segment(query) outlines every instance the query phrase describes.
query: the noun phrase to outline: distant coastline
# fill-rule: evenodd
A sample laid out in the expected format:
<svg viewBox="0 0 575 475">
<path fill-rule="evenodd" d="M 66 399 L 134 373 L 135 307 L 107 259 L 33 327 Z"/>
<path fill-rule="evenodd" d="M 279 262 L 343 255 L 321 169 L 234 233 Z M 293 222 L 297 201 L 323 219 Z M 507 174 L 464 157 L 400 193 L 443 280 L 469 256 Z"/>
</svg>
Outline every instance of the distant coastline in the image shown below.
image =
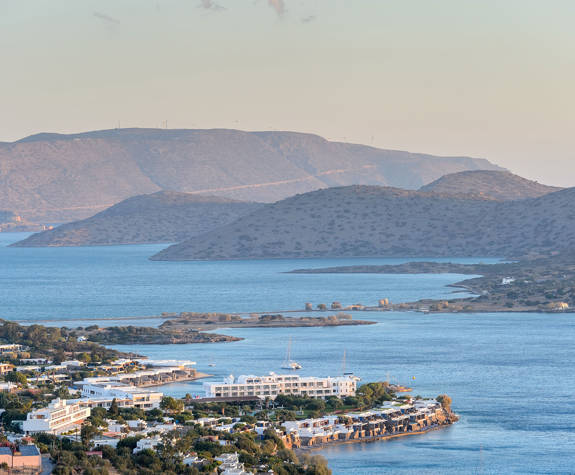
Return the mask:
<svg viewBox="0 0 575 475">
<path fill-rule="evenodd" d="M 463 264 L 443 262 L 410 262 L 397 265 L 370 265 L 344 266 L 315 269 L 298 269 L 290 272 L 298 274 L 336 274 L 340 273 L 387 274 L 460 274 L 476 276 L 448 285 L 455 288 L 462 289 L 474 295 L 468 297 L 447 299 L 422 299 L 414 302 L 388 303 L 374 307 L 357 308 L 358 311 L 390 310 L 397 311 L 417 311 L 443 313 L 466 312 L 545 312 L 550 313 L 575 312 L 575 253 L 561 253 L 556 255 L 528 258 L 513 262 L 503 262 L 495 264 Z"/>
</svg>

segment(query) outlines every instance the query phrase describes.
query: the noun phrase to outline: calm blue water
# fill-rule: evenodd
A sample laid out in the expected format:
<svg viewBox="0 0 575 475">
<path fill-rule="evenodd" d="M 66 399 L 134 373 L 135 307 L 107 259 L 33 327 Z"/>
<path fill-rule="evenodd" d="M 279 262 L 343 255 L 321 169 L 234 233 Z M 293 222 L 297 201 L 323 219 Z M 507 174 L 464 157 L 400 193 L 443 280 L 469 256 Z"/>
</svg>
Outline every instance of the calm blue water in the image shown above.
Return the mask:
<svg viewBox="0 0 575 475">
<path fill-rule="evenodd" d="M 427 315 L 412 313 L 358 313 L 354 317 L 377 320 L 377 326 L 299 329 L 232 329 L 219 331 L 246 338 L 242 341 L 226 344 L 133 346 L 129 349 L 154 357 L 194 359 L 199 369 L 214 374 L 214 380 L 228 374 L 277 372 L 284 357 L 288 337 L 293 337 L 292 356 L 305 367 L 301 374 L 324 375 L 341 373 L 344 348 L 347 354 L 347 367 L 366 381 L 388 378 L 413 385 L 416 393 L 426 396 L 449 393 L 462 420 L 452 427 L 423 436 L 362 445 L 341 446 L 323 451 L 335 474 L 418 473 L 575 473 L 575 399 L 572 394 L 575 387 L 575 322 L 572 315 L 519 314 Z M 444 285 L 460 280 L 460 276 L 306 275 L 281 274 L 293 268 L 364 263 L 400 262 L 400 259 L 284 260 L 277 261 L 160 263 L 145 259 L 161 246 L 124 246 L 95 248 L 23 249 L 0 247 L 0 310 L 3 318 L 31 321 L 53 319 L 65 324 L 81 324 L 83 318 L 157 314 L 163 311 L 238 311 L 287 309 L 301 306 L 304 301 L 320 302 L 373 303 L 384 296 L 396 301 L 428 297 L 445 297 L 452 291 Z M 165 386 L 165 392 L 176 395 L 201 392 L 201 383 Z M 4 244 L 22 236 L 0 234 Z M 158 324 L 153 319 L 141 323 Z"/>
<path fill-rule="evenodd" d="M 348 305 L 356 302 L 376 304 L 378 299 L 386 297 L 396 301 L 413 300 L 424 296 L 442 298 L 453 290 L 443 287 L 462 278 L 452 275 L 430 275 L 419 278 L 417 287 L 413 285 L 413 276 L 358 275 L 303 275 L 282 273 L 297 268 L 372 263 L 400 263 L 407 259 L 334 259 L 233 261 L 199 262 L 151 262 L 147 258 L 166 246 L 154 245 L 69 248 L 9 248 L 4 246 L 29 234 L 0 234 L 0 317 L 22 320 L 69 319 L 76 321 L 82 318 L 158 315 L 162 312 L 197 311 L 242 312 L 303 308 L 305 302 L 326 303 L 336 300 Z M 457 262 L 476 262 L 478 259 L 458 259 Z M 495 259 L 484 259 L 485 263 Z"/>
</svg>

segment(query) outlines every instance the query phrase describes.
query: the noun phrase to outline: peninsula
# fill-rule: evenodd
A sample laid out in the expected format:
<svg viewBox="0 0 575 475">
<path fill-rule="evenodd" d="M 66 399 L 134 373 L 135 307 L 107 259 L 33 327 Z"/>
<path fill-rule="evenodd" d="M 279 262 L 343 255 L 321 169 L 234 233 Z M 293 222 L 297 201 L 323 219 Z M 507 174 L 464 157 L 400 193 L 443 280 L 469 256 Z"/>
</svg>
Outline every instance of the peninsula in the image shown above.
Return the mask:
<svg viewBox="0 0 575 475">
<path fill-rule="evenodd" d="M 157 328 L 153 327 L 131 326 L 120 326 L 100 327 L 96 325 L 76 328 L 74 333 L 89 341 L 105 345 L 149 344 L 185 344 L 230 342 L 239 341 L 243 338 L 214 333 L 210 332 L 219 328 L 321 327 L 334 326 L 367 325 L 378 323 L 373 321 L 355 320 L 348 314 L 341 313 L 319 317 L 286 317 L 280 314 L 250 314 L 247 318 L 237 314 L 183 312 L 179 314 L 163 314 L 156 318 L 169 318 Z"/>
<path fill-rule="evenodd" d="M 475 276 L 452 285 L 470 292 L 473 296 L 443 300 L 423 300 L 412 302 L 383 305 L 382 310 L 420 310 L 434 312 L 542 312 L 575 311 L 575 252 L 571 251 L 553 255 L 533 257 L 514 262 L 503 262 L 495 264 L 466 264 L 427 262 L 411 262 L 398 265 L 364 266 L 346 266 L 316 269 L 299 269 L 291 272 L 311 274 L 332 273 L 414 274 L 439 273 L 466 274 Z"/>
<path fill-rule="evenodd" d="M 191 328 L 183 329 L 176 329 L 165 327 L 158 328 L 150 327 L 126 326 L 100 327 L 95 325 L 84 328 L 78 328 L 77 331 L 82 333 L 83 337 L 90 341 L 102 344 L 109 345 L 148 344 L 175 344 L 208 343 L 229 342 L 242 340 L 242 338 L 211 333 L 203 333 Z"/>
<path fill-rule="evenodd" d="M 67 358 L 79 358 L 83 357 L 91 361 L 104 362 L 128 356 L 128 354 L 108 348 L 98 343 L 84 340 L 76 329 L 49 327 L 36 324 L 26 326 L 6 320 L 0 320 L 0 343 L 5 343 L 5 350 L 1 353 L 5 357 L 9 356 L 14 359 L 23 359 L 61 361 Z"/>
</svg>

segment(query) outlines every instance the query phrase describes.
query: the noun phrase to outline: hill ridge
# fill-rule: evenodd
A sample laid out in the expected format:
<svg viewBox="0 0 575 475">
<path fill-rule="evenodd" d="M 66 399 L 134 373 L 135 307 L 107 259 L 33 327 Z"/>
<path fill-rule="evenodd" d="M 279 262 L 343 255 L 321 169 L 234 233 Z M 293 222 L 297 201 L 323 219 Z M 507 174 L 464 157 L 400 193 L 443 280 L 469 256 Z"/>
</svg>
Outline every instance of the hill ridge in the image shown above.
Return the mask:
<svg viewBox="0 0 575 475">
<path fill-rule="evenodd" d="M 531 253 L 553 252 L 575 247 L 575 188 L 564 189 L 535 198 L 507 201 L 499 201 L 483 197 L 408 190 L 378 186 L 361 185 L 355 186 L 330 188 L 297 195 L 266 206 L 235 222 L 168 247 L 151 258 L 157 260 L 244 259 L 327 257 L 435 257 L 448 256 L 452 257 L 487 256 L 505 257 Z"/>
<path fill-rule="evenodd" d="M 538 197 L 553 192 L 561 190 L 562 188 L 544 185 L 532 180 L 525 179 L 508 171 L 486 170 L 471 170 L 445 175 L 419 189 L 421 191 L 441 192 L 452 194 L 463 194 L 468 193 L 481 195 L 498 200 L 512 200 Z"/>
<path fill-rule="evenodd" d="M 44 247 L 162 243 L 177 242 L 187 237 L 206 232 L 232 222 L 239 218 L 252 212 L 264 205 L 253 202 L 244 202 L 223 197 L 200 195 L 170 191 L 161 191 L 155 193 L 131 197 L 89 218 L 61 225 L 53 229 L 40 232 L 10 246 L 17 247 Z"/>
</svg>

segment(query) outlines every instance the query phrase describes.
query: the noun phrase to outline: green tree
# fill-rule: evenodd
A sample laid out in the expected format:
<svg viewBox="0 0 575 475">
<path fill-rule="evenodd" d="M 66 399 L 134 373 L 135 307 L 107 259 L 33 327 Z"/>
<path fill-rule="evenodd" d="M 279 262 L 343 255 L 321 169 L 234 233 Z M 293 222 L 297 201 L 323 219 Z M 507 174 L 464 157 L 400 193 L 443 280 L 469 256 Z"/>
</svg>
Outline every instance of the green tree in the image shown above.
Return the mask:
<svg viewBox="0 0 575 475">
<path fill-rule="evenodd" d="M 180 413 L 184 408 L 184 401 L 176 399 L 170 396 L 164 396 L 160 404 L 160 408 L 173 412 Z"/>
<path fill-rule="evenodd" d="M 108 415 L 112 417 L 117 417 L 119 414 L 119 407 L 115 398 L 114 397 L 109 408 L 107 412 Z"/>
<path fill-rule="evenodd" d="M 27 377 L 22 373 L 15 371 L 14 371 L 7 373 L 5 376 L 5 380 L 11 382 L 12 382 L 23 385 L 27 385 L 28 381 L 27 382 Z"/>
<path fill-rule="evenodd" d="M 452 401 L 451 397 L 445 394 L 444 394 L 437 396 L 436 400 L 440 403 L 445 410 L 450 411 L 451 409 L 451 405 Z"/>
<path fill-rule="evenodd" d="M 81 438 L 82 444 L 86 450 L 90 447 L 92 438 L 100 433 L 96 427 L 89 423 L 84 423 L 81 428 Z"/>
</svg>

